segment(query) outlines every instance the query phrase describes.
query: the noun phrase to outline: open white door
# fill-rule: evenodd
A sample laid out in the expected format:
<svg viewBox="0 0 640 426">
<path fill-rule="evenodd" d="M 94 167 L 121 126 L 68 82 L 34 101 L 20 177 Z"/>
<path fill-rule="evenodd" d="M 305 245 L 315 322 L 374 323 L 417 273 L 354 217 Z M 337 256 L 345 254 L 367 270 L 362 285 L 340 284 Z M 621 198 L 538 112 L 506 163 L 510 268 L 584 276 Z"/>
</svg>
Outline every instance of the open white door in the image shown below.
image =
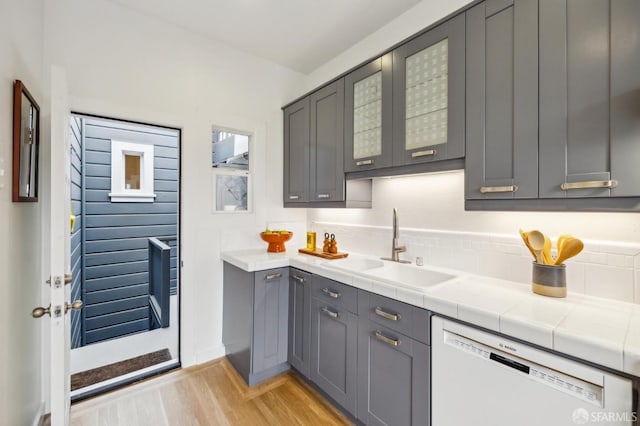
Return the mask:
<svg viewBox="0 0 640 426">
<path fill-rule="evenodd" d="M 50 221 L 49 225 L 50 239 L 50 274 L 51 278 L 50 305 L 50 391 L 51 426 L 65 426 L 69 424 L 70 394 L 69 360 L 70 356 L 70 316 L 68 312 L 72 305 L 68 303 L 70 291 L 65 279 L 65 273 L 70 270 L 70 194 L 69 175 L 70 171 L 69 138 L 70 112 L 68 101 L 67 85 L 64 70 L 54 66 L 51 71 L 51 156 L 49 187 L 44 187 L 50 194 Z"/>
</svg>

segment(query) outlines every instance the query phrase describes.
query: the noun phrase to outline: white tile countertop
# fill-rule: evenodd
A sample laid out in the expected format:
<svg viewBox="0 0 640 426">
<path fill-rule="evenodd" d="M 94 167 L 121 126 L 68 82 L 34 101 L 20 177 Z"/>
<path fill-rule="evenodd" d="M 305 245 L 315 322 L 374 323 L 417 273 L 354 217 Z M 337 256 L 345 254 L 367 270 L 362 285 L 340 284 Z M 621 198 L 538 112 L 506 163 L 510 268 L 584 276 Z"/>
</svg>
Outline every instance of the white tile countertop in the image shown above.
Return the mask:
<svg viewBox="0 0 640 426">
<path fill-rule="evenodd" d="M 570 293 L 564 298 L 552 298 L 534 294 L 528 285 L 442 268 L 427 266 L 408 266 L 454 276 L 449 280 L 421 289 L 410 287 L 367 271 L 356 271 L 340 267 L 340 262 L 292 252 L 273 254 L 260 249 L 224 252 L 220 255 L 223 260 L 249 272 L 281 267 L 291 266 L 378 294 L 392 298 L 470 323 L 607 367 L 640 377 L 640 306 L 633 304 Z M 351 253 L 348 260 L 378 260 L 378 258 Z"/>
</svg>

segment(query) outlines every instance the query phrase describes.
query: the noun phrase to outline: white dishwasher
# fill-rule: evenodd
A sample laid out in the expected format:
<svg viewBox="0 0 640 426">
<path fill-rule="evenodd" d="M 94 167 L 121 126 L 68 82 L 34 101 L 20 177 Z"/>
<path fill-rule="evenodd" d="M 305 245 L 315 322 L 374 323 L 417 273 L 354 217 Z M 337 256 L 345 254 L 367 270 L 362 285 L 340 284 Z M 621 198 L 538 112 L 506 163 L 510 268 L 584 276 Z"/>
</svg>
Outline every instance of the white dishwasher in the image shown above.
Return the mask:
<svg viewBox="0 0 640 426">
<path fill-rule="evenodd" d="M 515 426 L 558 426 L 603 424 L 608 425 L 637 425 L 637 419 L 634 410 L 634 382 L 629 379 L 492 334 L 435 316 L 432 319 L 432 378 L 431 387 L 432 409 L 432 426 Z"/>
</svg>

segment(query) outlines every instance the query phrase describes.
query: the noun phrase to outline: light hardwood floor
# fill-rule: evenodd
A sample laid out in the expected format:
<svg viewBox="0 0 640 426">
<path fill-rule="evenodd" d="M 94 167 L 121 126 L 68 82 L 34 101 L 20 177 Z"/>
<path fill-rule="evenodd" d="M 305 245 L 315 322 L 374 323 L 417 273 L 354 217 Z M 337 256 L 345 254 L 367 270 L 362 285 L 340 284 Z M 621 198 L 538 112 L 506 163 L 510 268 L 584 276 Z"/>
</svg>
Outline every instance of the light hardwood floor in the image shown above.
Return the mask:
<svg viewBox="0 0 640 426">
<path fill-rule="evenodd" d="M 71 409 L 71 426 L 78 426 L 126 426 L 223 425 L 328 425 L 352 425 L 350 421 L 307 384 L 292 373 L 284 373 L 249 389 L 226 359 L 222 358 L 203 365 L 179 370 L 73 405 Z"/>
</svg>

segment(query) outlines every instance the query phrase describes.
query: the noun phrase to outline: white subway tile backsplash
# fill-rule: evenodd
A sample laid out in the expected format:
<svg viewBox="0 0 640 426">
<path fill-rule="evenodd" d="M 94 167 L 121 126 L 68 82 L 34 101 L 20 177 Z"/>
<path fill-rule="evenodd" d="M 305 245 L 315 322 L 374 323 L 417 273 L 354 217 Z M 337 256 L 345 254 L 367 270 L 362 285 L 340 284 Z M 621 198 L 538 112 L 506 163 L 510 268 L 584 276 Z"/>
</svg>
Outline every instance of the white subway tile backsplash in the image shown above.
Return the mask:
<svg viewBox="0 0 640 426">
<path fill-rule="evenodd" d="M 617 268 L 609 266 L 592 264 L 587 264 L 585 267 L 585 293 L 592 296 L 614 299 L 622 301 L 632 301 L 634 296 L 634 275 L 632 269 Z"/>
</svg>

